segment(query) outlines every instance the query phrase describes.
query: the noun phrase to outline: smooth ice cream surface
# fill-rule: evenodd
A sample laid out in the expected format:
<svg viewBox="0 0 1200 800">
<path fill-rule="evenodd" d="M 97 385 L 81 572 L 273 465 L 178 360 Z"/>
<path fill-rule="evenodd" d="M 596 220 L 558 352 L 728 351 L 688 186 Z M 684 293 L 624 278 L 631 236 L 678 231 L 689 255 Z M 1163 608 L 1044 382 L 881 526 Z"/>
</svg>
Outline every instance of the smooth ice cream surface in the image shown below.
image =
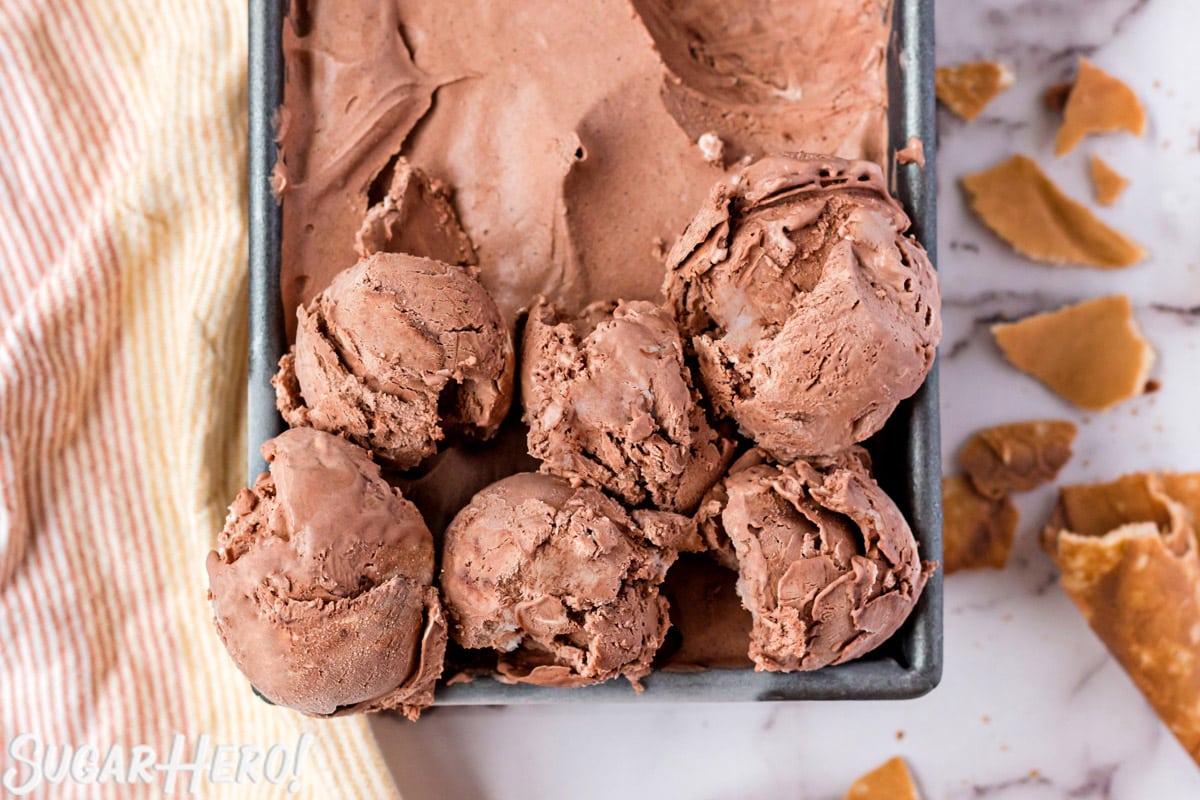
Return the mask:
<svg viewBox="0 0 1200 800">
<path fill-rule="evenodd" d="M 432 537 L 416 508 L 385 482 L 366 451 L 343 439 L 308 427 L 287 431 L 262 446 L 271 469 L 234 499 L 226 525 L 206 563 L 217 630 L 235 662 L 264 696 L 276 703 L 316 716 L 397 708 L 413 718 L 432 701 L 433 685 L 440 675 L 448 633 L 433 580 L 434 556 Z"/>
<path fill-rule="evenodd" d="M 643 301 L 592 304 L 578 317 L 563 316 L 542 298 L 530 310 L 522 341 L 521 385 L 530 453 L 543 460 L 543 469 L 569 479 L 585 481 L 607 490 L 631 506 L 648 502 L 660 509 L 691 511 L 707 489 L 717 480 L 732 455 L 733 442 L 712 429 L 684 361 L 684 348 L 673 319 L 662 307 Z"/>
<path fill-rule="evenodd" d="M 773 671 L 809 670 L 858 658 L 883 643 L 900 627 L 918 600 L 931 566 L 920 563 L 916 541 L 901 512 L 870 476 L 864 451 L 853 447 L 836 458 L 800 461 L 785 467 L 748 457 L 739 460 L 714 496 L 701 507 L 702 523 L 718 524 L 731 545 L 739 574 L 738 593 L 753 619 L 749 651 L 757 669 Z"/>
<path fill-rule="evenodd" d="M 753 666 L 748 654 L 752 617 L 742 605 L 736 589 L 737 573 L 719 564 L 708 554 L 688 554 L 682 555 L 669 571 L 662 590 L 669 602 L 672 628 L 656 662 L 656 668 L 674 671 L 697 671 L 707 669 L 739 669 Z"/>
<path fill-rule="evenodd" d="M 736 420 L 742 432 L 781 461 L 836 452 L 879 431 L 900 401 L 915 393 L 930 370 L 941 334 L 938 278 L 923 248 L 906 234 L 910 220 L 887 192 L 882 171 L 874 163 L 804 155 L 774 155 L 755 162 L 717 184 L 668 255 L 665 293 L 696 353 L 701 380 L 716 409 Z"/>
<path fill-rule="evenodd" d="M 661 285 L 661 257 L 724 167 L 706 155 L 721 150 L 731 159 L 795 149 L 884 162 L 886 137 L 886 51 L 891 14 L 890 0 L 839 0 L 832 2 L 677 0 L 587 0 L 553 3 L 541 0 L 347 1 L 295 4 L 285 23 L 283 41 L 287 67 L 279 128 L 280 158 L 275 174 L 283 211 L 283 301 L 287 310 L 310 299 L 355 260 L 355 237 L 370 206 L 384 194 L 381 177 L 398 154 L 454 188 L 458 217 L 475 248 L 483 282 L 509 320 L 540 292 L 573 313 L 596 299 L 655 299 Z"/>
<path fill-rule="evenodd" d="M 588 486 L 574 487 L 561 478 L 538 473 L 519 473 L 481 490 L 451 523 L 445 534 L 441 581 L 456 641 L 467 648 L 491 648 L 499 651 L 498 676 L 502 681 L 578 687 L 623 675 L 635 683 L 646 674 L 669 626 L 667 601 L 658 593 L 667 571 L 680 549 L 700 549 L 694 526 L 688 519 L 664 512 L 627 512 L 621 505 Z"/>
<path fill-rule="evenodd" d="M 339 275 L 328 288 L 297 313 L 299 324 L 295 346 L 282 360 L 275 382 L 278 406 L 291 426 L 308 425 L 347 436 L 398 468 L 411 468 L 436 452 L 439 443 L 449 432 L 483 440 L 495 434 L 512 400 L 515 358 L 508 328 L 488 294 L 468 270 L 423 258 L 382 252 L 368 257 Z"/>
</svg>

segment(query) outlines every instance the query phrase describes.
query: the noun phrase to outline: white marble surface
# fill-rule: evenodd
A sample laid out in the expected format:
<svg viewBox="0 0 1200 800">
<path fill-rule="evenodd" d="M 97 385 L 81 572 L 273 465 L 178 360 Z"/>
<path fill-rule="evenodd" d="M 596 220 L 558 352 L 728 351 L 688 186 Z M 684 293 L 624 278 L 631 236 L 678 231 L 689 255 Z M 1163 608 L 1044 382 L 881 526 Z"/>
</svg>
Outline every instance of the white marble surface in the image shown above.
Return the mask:
<svg viewBox="0 0 1200 800">
<path fill-rule="evenodd" d="M 1075 418 L 1082 425 L 1075 458 L 1062 475 L 1066 481 L 1101 479 L 1141 468 L 1200 469 L 1200 429 L 1194 414 L 1200 394 L 1200 89 L 1200 3 L 1195 0 L 940 0 L 937 19 L 939 64 L 995 56 L 1014 67 L 1017 83 L 972 124 L 940 116 L 940 263 L 944 285 L 946 328 L 942 365 L 944 457 L 948 470 L 965 436 L 980 426 L 1043 416 Z M 1180 800 L 1200 797 L 1200 771 L 1160 723 L 1057 587 L 1053 568 L 1036 547 L 1034 535 L 1053 499 L 1047 488 L 1019 498 L 1022 522 L 1011 567 L 1000 573 L 954 575 L 946 581 L 946 674 L 940 687 L 923 699 L 905 702 L 437 709 L 415 725 L 380 718 L 376 731 L 408 800 L 431 798 L 839 798 L 854 777 L 896 753 L 909 759 L 927 798 L 1091 798 Z M 1071 195 L 1088 200 L 1086 156 L 1098 152 L 1134 181 L 1123 199 L 1099 215 L 1148 246 L 1152 257 L 1137 267 L 1114 273 L 1037 266 L 1016 256 L 969 216 L 956 182 L 963 173 L 991 165 L 1017 150 L 1037 158 Z M 1102 415 L 1081 415 L 1002 362 L 987 333 L 987 322 L 1110 292 L 1128 292 L 1160 358 L 1153 372 L 1164 388 Z M 1092 139 L 1062 160 L 1050 154 L 1056 121 L 1038 102 L 1043 87 L 1068 76 L 1081 53 L 1131 83 L 1148 106 L 1150 124 L 1144 140 L 1125 136 Z"/>
</svg>

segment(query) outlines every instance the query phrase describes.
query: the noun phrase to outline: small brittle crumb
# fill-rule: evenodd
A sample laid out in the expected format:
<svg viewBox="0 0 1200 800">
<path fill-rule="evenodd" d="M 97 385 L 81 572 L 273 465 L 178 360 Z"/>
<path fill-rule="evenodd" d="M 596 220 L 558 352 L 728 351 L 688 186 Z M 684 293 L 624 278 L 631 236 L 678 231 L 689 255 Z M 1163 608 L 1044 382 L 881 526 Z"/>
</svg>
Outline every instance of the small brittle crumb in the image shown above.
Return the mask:
<svg viewBox="0 0 1200 800">
<path fill-rule="evenodd" d="M 935 90 L 937 98 L 958 116 L 968 121 L 973 121 L 996 96 L 1011 86 L 1014 78 L 1008 67 L 997 62 L 982 61 L 937 68 L 935 74 Z"/>
<path fill-rule="evenodd" d="M 920 796 L 905 761 L 899 757 L 894 757 L 880 766 L 857 779 L 845 795 L 845 800 L 920 800 Z"/>
<path fill-rule="evenodd" d="M 1090 171 L 1096 202 L 1103 206 L 1112 206 L 1129 184 L 1129 180 L 1117 172 L 1098 156 L 1092 155 L 1090 159 Z"/>
<path fill-rule="evenodd" d="M 1056 112 L 1062 113 L 1065 107 L 1073 86 L 1071 82 L 1059 82 L 1051 85 L 1044 90 L 1042 97 L 1043 104 L 1046 109 Z"/>
</svg>

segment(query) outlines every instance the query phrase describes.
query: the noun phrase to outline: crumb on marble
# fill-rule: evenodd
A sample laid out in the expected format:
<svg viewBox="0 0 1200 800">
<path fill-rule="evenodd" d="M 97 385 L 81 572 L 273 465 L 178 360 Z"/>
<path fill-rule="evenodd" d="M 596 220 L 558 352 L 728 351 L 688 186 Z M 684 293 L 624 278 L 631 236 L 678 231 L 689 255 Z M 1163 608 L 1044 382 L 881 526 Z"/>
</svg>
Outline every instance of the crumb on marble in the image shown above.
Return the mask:
<svg viewBox="0 0 1200 800">
<path fill-rule="evenodd" d="M 851 786 L 845 795 L 845 800 L 921 800 L 912 776 L 904 759 L 898 756 L 890 759 L 875 769 L 859 777 Z"/>
<path fill-rule="evenodd" d="M 973 121 L 997 95 L 1009 88 L 1013 84 L 1014 76 L 1010 69 L 1002 63 L 991 61 L 965 63 L 937 68 L 935 72 L 935 93 L 938 99 L 958 116 L 967 121 Z"/>
<path fill-rule="evenodd" d="M 1093 154 L 1089 161 L 1089 168 L 1096 202 L 1104 207 L 1112 206 L 1128 186 L 1131 181 L 1115 170 L 1106 162 L 1098 156 Z"/>
<path fill-rule="evenodd" d="M 1061 82 L 1050 85 L 1043 93 L 1042 98 L 1044 107 L 1053 112 L 1062 113 L 1065 107 L 1072 88 L 1073 84 L 1069 82 Z"/>
</svg>

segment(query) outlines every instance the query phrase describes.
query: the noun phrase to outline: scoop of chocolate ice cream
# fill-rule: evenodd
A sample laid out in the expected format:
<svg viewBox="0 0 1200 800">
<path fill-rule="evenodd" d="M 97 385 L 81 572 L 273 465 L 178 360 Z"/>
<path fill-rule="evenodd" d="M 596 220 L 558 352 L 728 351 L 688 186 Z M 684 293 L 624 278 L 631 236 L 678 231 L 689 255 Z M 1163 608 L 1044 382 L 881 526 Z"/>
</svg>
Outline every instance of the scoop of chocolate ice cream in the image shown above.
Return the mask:
<svg viewBox="0 0 1200 800">
<path fill-rule="evenodd" d="M 644 301 L 592 304 L 577 318 L 565 317 L 542 298 L 531 309 L 524 331 L 521 383 L 530 454 L 543 460 L 544 470 L 577 481 L 581 480 L 606 489 L 631 506 L 650 501 L 656 507 L 676 511 L 690 511 L 724 470 L 734 446 L 710 426 L 684 359 L 683 346 L 674 321 L 666 310 Z"/>
<path fill-rule="evenodd" d="M 932 565 L 921 565 L 914 536 L 899 509 L 869 475 L 865 453 L 853 447 L 839 456 L 778 466 L 753 455 L 740 460 L 700 507 L 701 527 L 718 527 L 732 550 L 738 572 L 738 594 L 754 619 L 749 653 L 759 670 L 779 671 L 810 670 L 856 658 L 879 646 L 900 627 L 917 601 Z"/>
<path fill-rule="evenodd" d="M 736 420 L 743 432 L 781 461 L 838 451 L 879 431 L 899 401 L 915 393 L 931 368 L 941 332 L 939 287 L 934 269 L 921 246 L 905 234 L 910 220 L 887 192 L 881 169 L 873 163 L 802 155 L 774 155 L 756 161 L 719 184 L 669 252 L 664 290 L 696 352 L 701 380 L 717 409 Z"/>
<path fill-rule="evenodd" d="M 346 436 L 398 468 L 412 468 L 434 452 L 448 432 L 486 440 L 496 432 L 511 403 L 515 356 L 509 331 L 492 299 L 468 269 L 409 255 L 378 252 L 339 274 L 327 289 L 299 310 L 295 347 L 281 359 L 275 382 L 278 407 L 290 425 L 314 427 Z"/>
<path fill-rule="evenodd" d="M 361 448 L 339 437 L 310 428 L 292 429 L 265 443 L 262 450 L 271 470 L 236 496 L 217 546 L 206 561 L 217 630 L 233 659 L 258 690 L 271 701 L 316 716 L 398 708 L 413 720 L 433 700 L 433 686 L 441 673 L 448 632 L 436 588 L 432 587 L 434 562 L 432 538 L 417 509 L 381 478 L 379 468 Z"/>
<path fill-rule="evenodd" d="M 562 478 L 539 473 L 520 473 L 486 487 L 458 514 L 446 531 L 441 580 L 455 639 L 467 648 L 490 648 L 500 651 L 498 673 L 499 680 L 557 686 L 581 686 L 623 675 L 635 684 L 646 674 L 669 626 L 667 602 L 658 590 L 679 549 L 699 550 L 694 524 L 680 515 L 653 511 L 627 512 L 620 504 L 588 486 L 573 487 Z"/>
</svg>

